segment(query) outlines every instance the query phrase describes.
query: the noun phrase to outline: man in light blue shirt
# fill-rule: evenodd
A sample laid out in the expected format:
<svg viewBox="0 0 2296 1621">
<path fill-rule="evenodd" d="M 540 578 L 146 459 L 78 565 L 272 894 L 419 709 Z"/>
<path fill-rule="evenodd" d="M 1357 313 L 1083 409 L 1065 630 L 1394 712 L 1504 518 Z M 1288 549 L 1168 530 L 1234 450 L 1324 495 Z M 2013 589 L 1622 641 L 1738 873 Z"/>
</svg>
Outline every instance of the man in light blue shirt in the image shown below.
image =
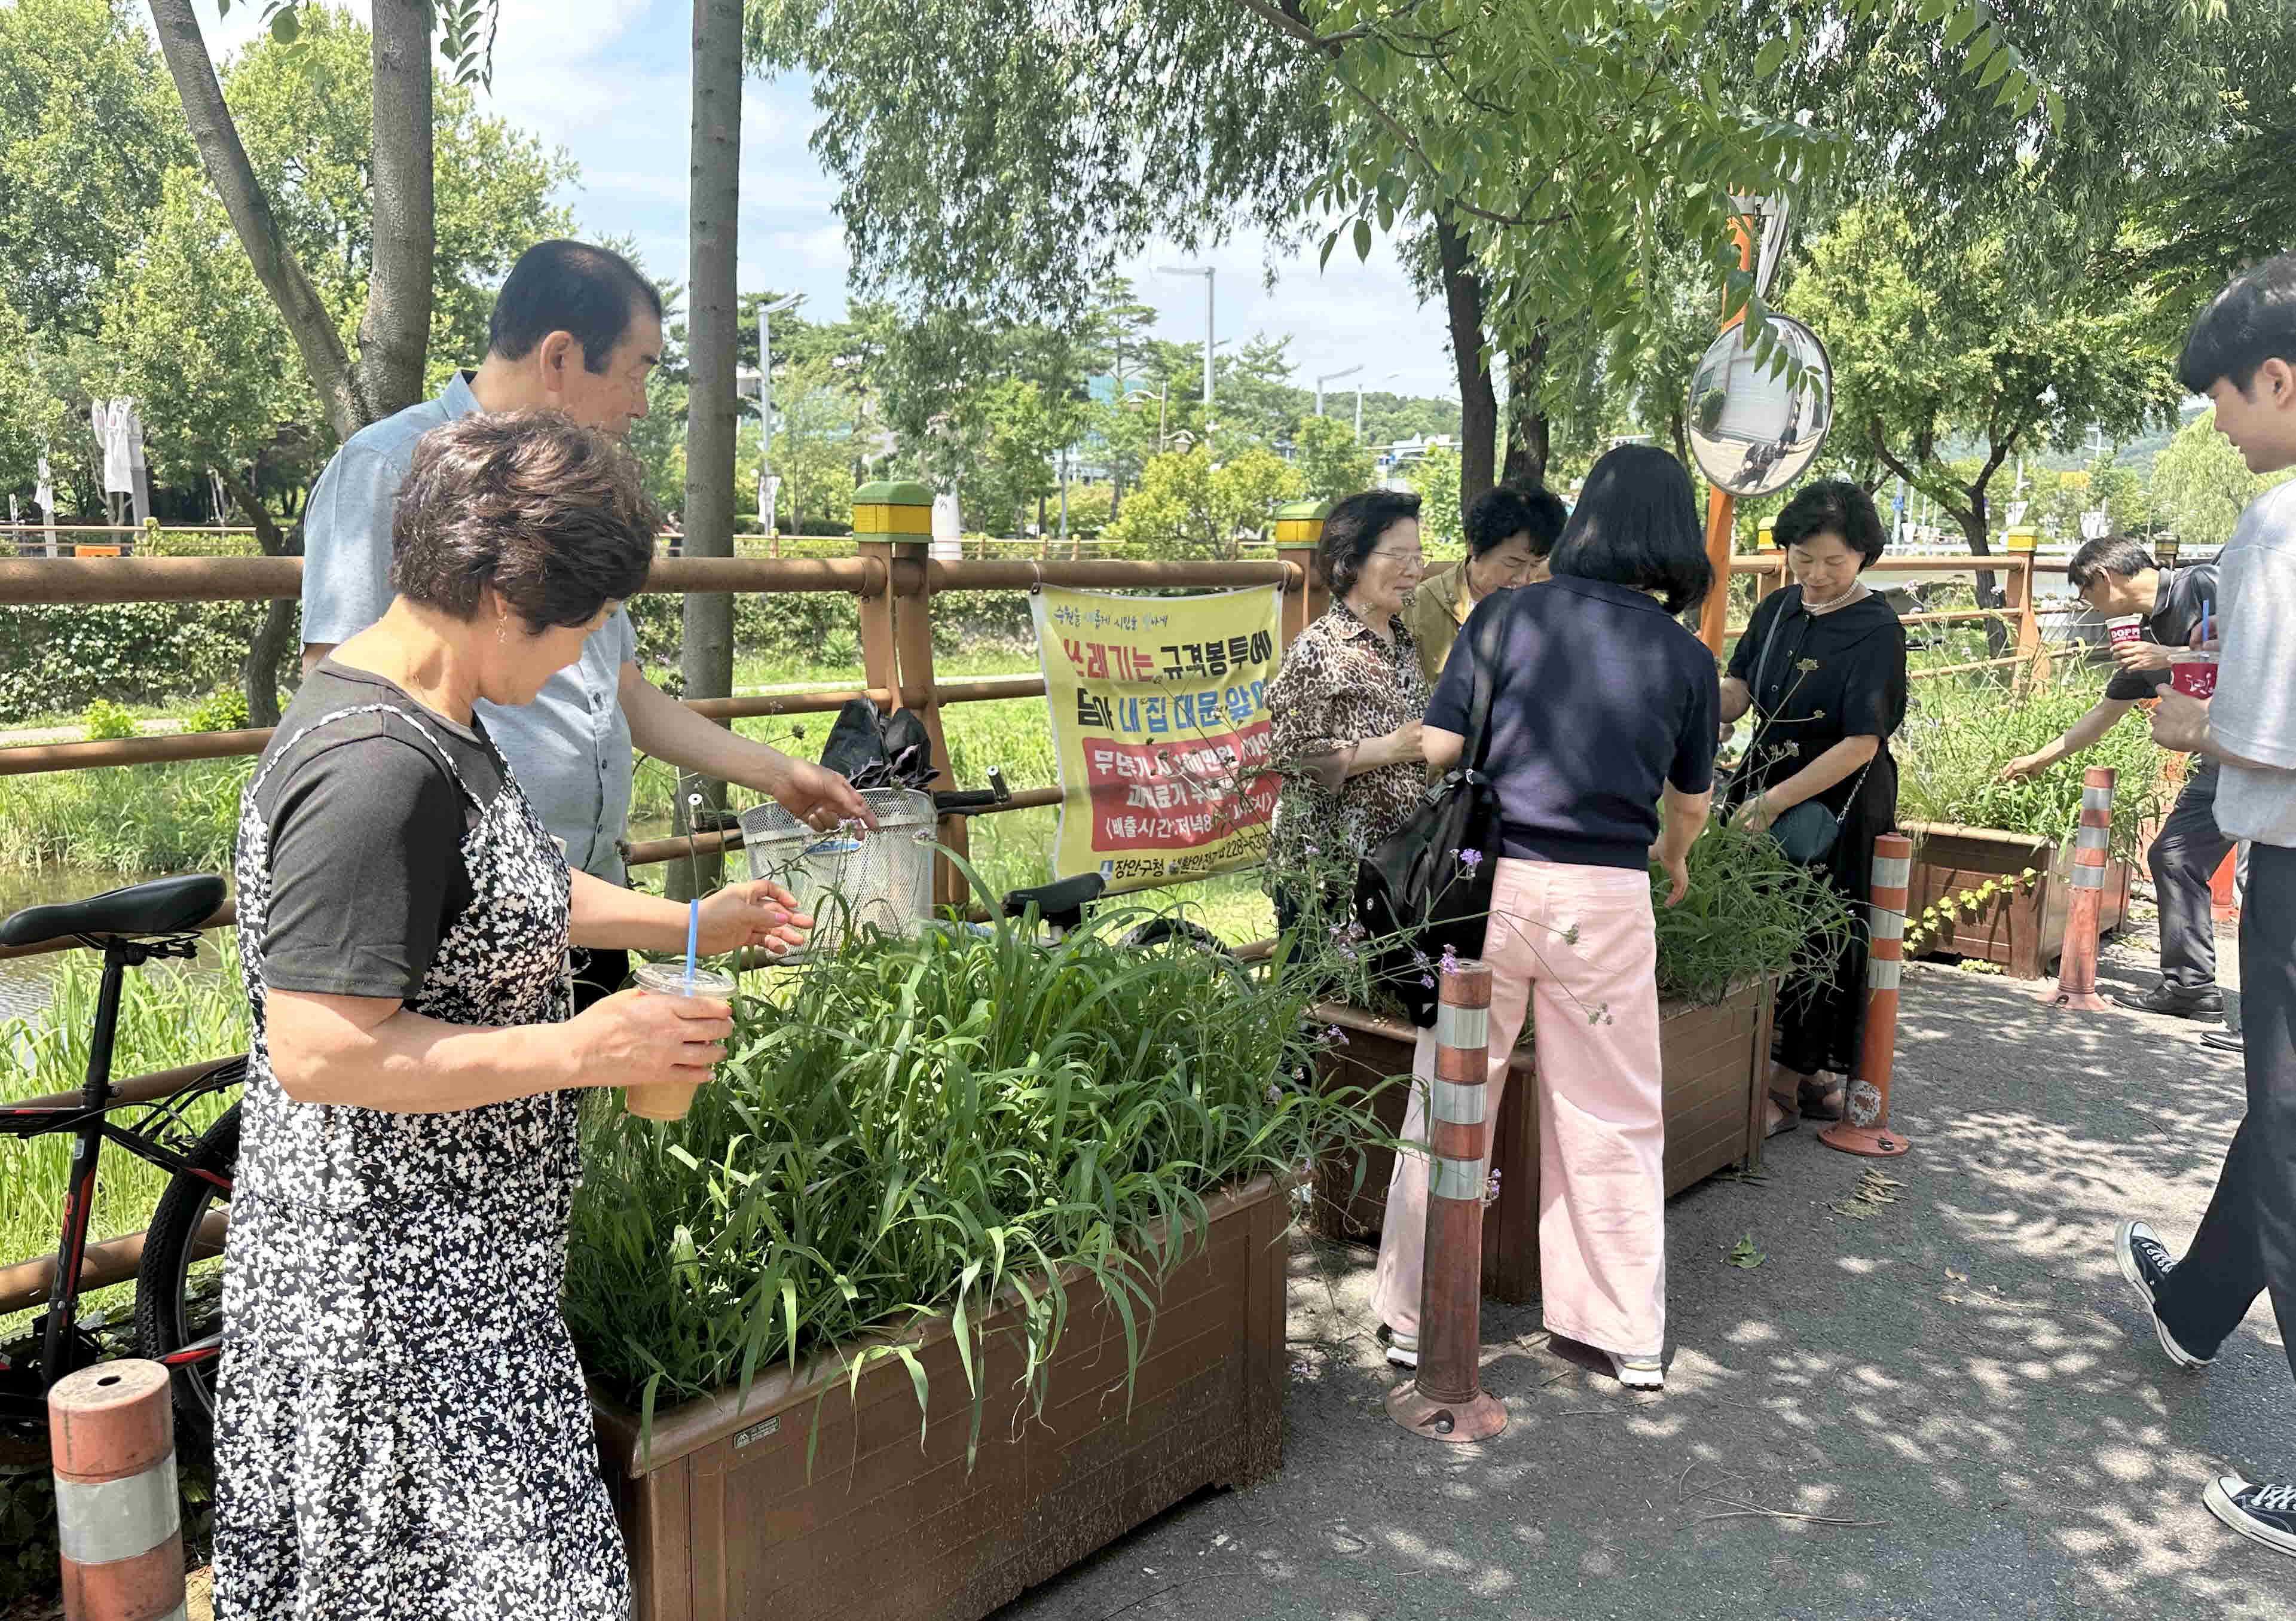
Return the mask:
<svg viewBox="0 0 2296 1621">
<path fill-rule="evenodd" d="M 474 411 L 552 410 L 619 437 L 647 412 L 647 384 L 662 350 L 660 297 L 627 259 L 593 245 L 554 240 L 528 249 L 506 279 L 491 316 L 488 353 L 476 373 L 457 373 L 441 394 L 360 431 L 341 448 L 315 486 L 306 512 L 302 611 L 307 671 L 339 644 L 381 618 L 390 599 L 391 520 L 398 491 L 422 433 Z M 699 715 L 648 682 L 636 662 L 634 628 L 619 609 L 586 641 L 580 662 L 554 676 L 531 704 L 510 709 L 479 704 L 483 720 L 549 831 L 563 842 L 572 867 L 618 884 L 626 876 L 619 851 L 631 798 L 634 745 L 685 771 L 755 788 L 816 828 L 867 816 L 861 799 L 841 777 L 750 740 Z M 579 969 L 586 999 L 618 989 L 627 964 L 622 953 L 592 953 Z"/>
</svg>

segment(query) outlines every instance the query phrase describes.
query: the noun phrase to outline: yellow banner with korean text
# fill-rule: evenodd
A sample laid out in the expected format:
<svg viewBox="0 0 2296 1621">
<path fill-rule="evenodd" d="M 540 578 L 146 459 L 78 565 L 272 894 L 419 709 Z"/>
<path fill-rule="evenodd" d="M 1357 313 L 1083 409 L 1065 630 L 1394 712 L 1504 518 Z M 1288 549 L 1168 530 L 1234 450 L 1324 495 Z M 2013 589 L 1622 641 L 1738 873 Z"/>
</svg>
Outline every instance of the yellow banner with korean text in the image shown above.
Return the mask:
<svg viewBox="0 0 2296 1621">
<path fill-rule="evenodd" d="M 1270 586 L 1205 595 L 1148 597 L 1041 588 L 1030 597 L 1064 799 L 1053 856 L 1056 877 L 1098 872 L 1114 891 L 1259 865 L 1265 859 L 1279 779 L 1271 769 L 1267 694 L 1281 656 L 1279 588 Z"/>
</svg>

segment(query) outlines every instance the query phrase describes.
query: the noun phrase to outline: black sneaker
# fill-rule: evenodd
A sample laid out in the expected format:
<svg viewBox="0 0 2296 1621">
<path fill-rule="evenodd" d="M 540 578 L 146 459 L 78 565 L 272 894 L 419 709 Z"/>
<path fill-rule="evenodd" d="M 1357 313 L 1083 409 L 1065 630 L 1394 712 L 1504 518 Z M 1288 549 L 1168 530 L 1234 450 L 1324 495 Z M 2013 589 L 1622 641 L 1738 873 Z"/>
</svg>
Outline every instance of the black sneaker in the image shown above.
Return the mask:
<svg viewBox="0 0 2296 1621">
<path fill-rule="evenodd" d="M 2249 1483 L 2237 1476 L 2227 1476 L 2210 1481 L 2202 1493 L 2204 1503 L 2217 1518 L 2243 1536 L 2286 1554 L 2296 1555 L 2296 1485 Z"/>
<path fill-rule="evenodd" d="M 2238 1055 L 2244 1055 L 2244 1044 L 2243 1035 L 2227 1031 L 2211 1031 L 2203 1033 L 2200 1038 L 2202 1044 L 2213 1049 Z"/>
<path fill-rule="evenodd" d="M 2164 1353 L 2178 1366 L 2189 1370 L 2206 1368 L 2216 1359 L 2194 1354 L 2180 1345 L 2159 1314 L 2155 1304 L 2158 1290 L 2174 1267 L 2174 1263 L 2149 1223 L 2132 1220 L 2120 1222 L 2115 1234 L 2116 1258 L 2121 1273 L 2144 1297 Z"/>
<path fill-rule="evenodd" d="M 2225 1010 L 2221 992 L 2214 987 L 2194 989 L 2178 986 L 2164 980 L 2149 991 L 2140 994 L 2120 992 L 2113 997 L 2116 1005 L 2158 1015 L 2193 1019 L 2222 1020 Z"/>
</svg>

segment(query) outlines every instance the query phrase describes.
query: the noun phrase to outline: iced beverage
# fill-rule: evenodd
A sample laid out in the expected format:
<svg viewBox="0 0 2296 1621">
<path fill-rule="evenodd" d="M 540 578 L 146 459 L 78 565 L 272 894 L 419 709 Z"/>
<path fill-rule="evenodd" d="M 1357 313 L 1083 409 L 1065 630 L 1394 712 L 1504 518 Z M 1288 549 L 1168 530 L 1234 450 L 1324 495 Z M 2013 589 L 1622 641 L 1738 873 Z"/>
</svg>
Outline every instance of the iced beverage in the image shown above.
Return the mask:
<svg viewBox="0 0 2296 1621">
<path fill-rule="evenodd" d="M 651 962 L 639 965 L 635 976 L 639 988 L 646 993 L 731 1000 L 736 988 L 733 976 L 696 967 L 689 989 L 683 962 Z M 626 1088 L 626 1107 L 630 1114 L 650 1120 L 673 1122 L 685 1116 L 700 1083 L 670 1083 Z"/>
<path fill-rule="evenodd" d="M 2144 621 L 2141 615 L 2128 615 L 2111 618 L 2104 621 L 2110 643 L 2114 646 L 2142 640 L 2144 637 Z"/>
<path fill-rule="evenodd" d="M 2218 655 L 2212 653 L 2180 652 L 2171 656 L 2170 686 L 2178 692 L 2202 701 L 2211 697 L 2217 679 Z"/>
</svg>

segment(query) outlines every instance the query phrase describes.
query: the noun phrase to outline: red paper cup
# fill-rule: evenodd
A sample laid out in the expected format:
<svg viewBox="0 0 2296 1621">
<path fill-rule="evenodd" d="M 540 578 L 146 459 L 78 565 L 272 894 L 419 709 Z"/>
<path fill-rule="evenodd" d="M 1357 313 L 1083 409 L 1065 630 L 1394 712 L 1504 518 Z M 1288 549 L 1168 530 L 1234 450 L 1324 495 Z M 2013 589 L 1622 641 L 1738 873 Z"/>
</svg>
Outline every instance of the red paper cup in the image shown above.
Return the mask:
<svg viewBox="0 0 2296 1621">
<path fill-rule="evenodd" d="M 2143 639 L 2144 621 L 2142 616 L 2129 615 L 2109 619 L 2104 622 L 2110 643 L 2116 646 Z"/>
<path fill-rule="evenodd" d="M 2173 689 L 2194 698 L 2205 700 L 2210 698 L 2217 680 L 2218 664 L 2214 655 L 2187 655 L 2177 659 L 2170 667 L 2170 684 Z"/>
</svg>

